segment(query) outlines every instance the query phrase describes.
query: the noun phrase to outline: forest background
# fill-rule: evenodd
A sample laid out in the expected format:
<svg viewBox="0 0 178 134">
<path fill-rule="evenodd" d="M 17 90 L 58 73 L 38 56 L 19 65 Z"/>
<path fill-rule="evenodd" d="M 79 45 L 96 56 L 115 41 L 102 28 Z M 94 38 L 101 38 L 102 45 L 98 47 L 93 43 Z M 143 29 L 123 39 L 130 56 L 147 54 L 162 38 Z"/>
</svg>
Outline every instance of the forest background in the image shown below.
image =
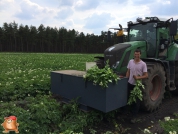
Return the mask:
<svg viewBox="0 0 178 134">
<path fill-rule="evenodd" d="M 37 52 L 58 53 L 103 53 L 105 49 L 117 43 L 118 43 L 118 38 L 116 32 L 114 32 L 113 31 L 111 40 L 108 43 L 107 38 L 107 32 L 101 31 L 101 35 L 88 34 L 84 34 L 84 32 L 79 32 L 74 29 L 70 30 L 63 27 L 58 27 L 60 28 L 46 26 L 46 27 L 42 24 L 38 27 L 34 26 L 30 26 L 21 24 L 19 25 L 14 21 L 15 22 L 7 23 L 5 22 L 1 28 L 0 26 L 0 51 L 3 52 Z"/>
</svg>

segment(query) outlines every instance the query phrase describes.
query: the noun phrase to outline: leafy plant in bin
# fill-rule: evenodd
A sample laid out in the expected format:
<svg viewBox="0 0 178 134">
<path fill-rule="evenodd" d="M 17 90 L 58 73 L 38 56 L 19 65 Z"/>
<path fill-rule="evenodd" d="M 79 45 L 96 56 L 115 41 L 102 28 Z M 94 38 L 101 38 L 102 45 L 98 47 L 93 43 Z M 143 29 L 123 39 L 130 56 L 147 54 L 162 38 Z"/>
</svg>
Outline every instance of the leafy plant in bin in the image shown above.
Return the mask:
<svg viewBox="0 0 178 134">
<path fill-rule="evenodd" d="M 112 83 L 113 82 L 118 83 L 116 82 L 120 79 L 113 71 L 109 66 L 108 62 L 107 60 L 105 67 L 101 69 L 97 68 L 99 67 L 97 66 L 96 65 L 91 68 L 87 70 L 86 74 L 83 76 L 85 80 L 92 81 L 94 85 L 98 85 L 97 84 L 101 86 L 102 88 L 106 88 L 108 87 L 108 83 Z"/>
</svg>

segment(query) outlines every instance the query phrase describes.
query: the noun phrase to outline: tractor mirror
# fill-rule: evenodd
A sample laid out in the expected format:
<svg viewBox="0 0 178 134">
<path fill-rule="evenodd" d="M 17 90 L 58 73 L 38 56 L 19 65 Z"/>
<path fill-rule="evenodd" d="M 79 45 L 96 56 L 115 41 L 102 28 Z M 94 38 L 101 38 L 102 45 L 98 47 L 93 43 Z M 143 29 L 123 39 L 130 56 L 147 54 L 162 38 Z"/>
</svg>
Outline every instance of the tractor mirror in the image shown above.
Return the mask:
<svg viewBox="0 0 178 134">
<path fill-rule="evenodd" d="M 172 21 L 170 25 L 170 36 L 175 36 L 177 33 L 177 21 Z"/>
<path fill-rule="evenodd" d="M 111 39 L 111 32 L 109 30 L 107 33 L 107 40 L 110 41 Z"/>
</svg>

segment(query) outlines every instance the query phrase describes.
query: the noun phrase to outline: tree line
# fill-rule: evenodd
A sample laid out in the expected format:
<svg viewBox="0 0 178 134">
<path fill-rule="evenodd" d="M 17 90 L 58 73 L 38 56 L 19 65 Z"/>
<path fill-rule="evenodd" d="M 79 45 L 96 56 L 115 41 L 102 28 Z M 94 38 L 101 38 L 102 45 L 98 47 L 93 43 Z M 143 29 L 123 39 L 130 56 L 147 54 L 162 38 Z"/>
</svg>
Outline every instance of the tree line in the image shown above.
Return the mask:
<svg viewBox="0 0 178 134">
<path fill-rule="evenodd" d="M 105 49 L 114 44 L 118 43 L 118 38 L 115 32 L 114 32 L 110 41 L 110 42 L 107 41 L 106 34 L 105 32 L 101 31 L 101 35 L 87 34 L 86 35 L 82 32 L 79 32 L 74 29 L 70 30 L 67 30 L 67 29 L 63 27 L 58 27 L 60 28 L 55 27 L 53 28 L 48 26 L 46 27 L 42 24 L 38 27 L 34 26 L 30 26 L 21 24 L 19 26 L 15 21 L 8 24 L 9 23 L 3 23 L 3 25 L 0 29 L 0 52 L 53 52 L 58 53 L 56 52 L 63 53 L 103 53 Z"/>
</svg>

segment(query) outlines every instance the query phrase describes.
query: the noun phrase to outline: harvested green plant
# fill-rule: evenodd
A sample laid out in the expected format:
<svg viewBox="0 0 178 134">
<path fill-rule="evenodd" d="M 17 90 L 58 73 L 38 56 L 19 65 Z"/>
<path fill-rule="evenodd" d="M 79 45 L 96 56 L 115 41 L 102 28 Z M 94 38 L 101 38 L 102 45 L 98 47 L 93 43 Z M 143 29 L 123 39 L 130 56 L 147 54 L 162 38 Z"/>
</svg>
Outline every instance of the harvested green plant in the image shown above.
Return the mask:
<svg viewBox="0 0 178 134">
<path fill-rule="evenodd" d="M 107 63 L 103 69 L 99 69 L 96 65 L 93 67 L 87 70 L 87 73 L 83 76 L 85 80 L 92 81 L 94 85 L 98 85 L 97 84 L 101 86 L 103 88 L 104 88 L 108 87 L 108 83 L 112 83 L 113 82 L 118 83 L 116 82 L 120 79 L 119 78 L 113 71 L 109 66 L 108 61 Z"/>
<path fill-rule="evenodd" d="M 144 86 L 141 81 L 142 80 L 136 80 L 136 84 L 134 88 L 131 92 L 129 97 L 128 104 L 130 105 L 135 102 L 136 102 L 137 98 L 141 100 L 142 102 L 142 97 L 143 97 L 141 89 L 142 87 L 144 90 Z"/>
</svg>

